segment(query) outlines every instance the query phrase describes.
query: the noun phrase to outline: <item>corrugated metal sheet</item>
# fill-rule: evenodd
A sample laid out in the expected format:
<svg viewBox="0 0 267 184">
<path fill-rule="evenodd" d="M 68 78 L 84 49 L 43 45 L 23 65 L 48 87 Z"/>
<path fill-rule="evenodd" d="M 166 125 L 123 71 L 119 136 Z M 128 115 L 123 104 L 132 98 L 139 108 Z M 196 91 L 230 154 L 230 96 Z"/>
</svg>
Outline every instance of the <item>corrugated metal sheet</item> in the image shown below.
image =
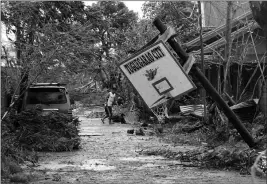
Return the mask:
<svg viewBox="0 0 267 184">
<path fill-rule="evenodd" d="M 180 111 L 184 114 L 188 114 L 186 113 L 190 114 L 191 113 L 197 116 L 203 117 L 204 115 L 204 105 L 200 104 L 201 105 L 194 105 L 180 106 Z"/>
<path fill-rule="evenodd" d="M 247 107 L 249 107 L 257 105 L 258 101 L 258 99 L 254 99 L 252 100 L 251 100 L 239 103 L 230 107 L 232 110 L 239 109 Z"/>
<path fill-rule="evenodd" d="M 230 107 L 233 111 L 242 121 L 246 121 L 252 123 L 253 119 L 255 118 L 257 107 L 258 99 L 252 99 L 254 100 L 249 100 L 245 102 L 242 102 L 233 106 Z"/>
</svg>

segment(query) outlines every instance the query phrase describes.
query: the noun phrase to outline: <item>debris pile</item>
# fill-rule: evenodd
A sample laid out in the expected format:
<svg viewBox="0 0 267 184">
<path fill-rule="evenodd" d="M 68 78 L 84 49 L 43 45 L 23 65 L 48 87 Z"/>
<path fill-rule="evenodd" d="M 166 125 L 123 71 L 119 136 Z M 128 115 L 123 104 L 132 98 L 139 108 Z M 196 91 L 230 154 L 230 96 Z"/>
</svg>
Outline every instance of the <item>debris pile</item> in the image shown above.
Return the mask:
<svg viewBox="0 0 267 184">
<path fill-rule="evenodd" d="M 90 94 L 86 94 L 88 95 L 83 97 L 85 98 L 81 99 L 81 103 L 84 104 L 85 107 L 89 107 L 97 105 L 102 106 L 103 106 L 103 103 L 104 105 L 106 99 L 104 97 L 106 96 L 106 92 L 91 92 Z"/>
<path fill-rule="evenodd" d="M 243 149 L 231 147 L 225 148 L 224 146 L 220 146 L 213 149 L 206 147 L 200 147 L 202 148 L 186 151 L 174 151 L 169 149 L 163 150 L 165 149 L 155 150 L 143 150 L 141 154 L 146 155 L 164 156 L 164 157 L 176 160 L 180 160 L 182 165 L 186 167 L 199 167 L 204 168 L 225 169 L 229 169 L 238 170 L 242 174 L 249 174 L 250 169 L 259 153 L 254 150 L 246 148 L 241 148 Z M 258 166 L 264 169 L 262 169 L 265 173 L 267 172 L 266 167 L 267 169 L 266 160 L 259 163 L 261 164 Z"/>
<path fill-rule="evenodd" d="M 171 121 L 163 126 L 167 129 L 166 133 L 162 139 L 166 142 L 173 144 L 174 146 L 191 145 L 199 146 L 197 147 L 199 148 L 187 151 L 159 150 L 151 150 L 143 151 L 142 154 L 149 155 L 160 155 L 172 159 L 180 160 L 186 167 L 200 167 L 222 169 L 231 169 L 238 170 L 243 174 L 250 174 L 250 169 L 254 162 L 260 151 L 267 149 L 266 138 L 267 140 L 267 129 L 266 118 L 262 112 L 257 111 L 257 105 L 258 101 L 254 99 L 243 102 L 233 105 L 230 107 L 237 116 L 239 117 L 243 124 L 258 144 L 257 150 L 249 148 L 247 144 L 243 140 L 241 136 L 221 110 L 214 102 L 207 105 L 207 117 L 205 121 L 201 116 L 203 111 L 202 105 L 197 106 L 193 105 L 179 106 L 179 110 L 178 114 L 171 116 Z M 266 172 L 266 160 L 261 162 L 261 167 L 264 172 Z"/>
<path fill-rule="evenodd" d="M 185 116 L 183 117 L 179 117 L 181 118 L 179 122 L 180 123 L 177 123 L 173 126 L 172 131 L 172 132 L 176 134 L 181 133 L 190 133 L 200 129 L 204 126 L 203 122 L 199 119 L 192 116 Z"/>
<path fill-rule="evenodd" d="M 27 150 L 42 151 L 70 151 L 79 147 L 80 142 L 80 138 L 78 135 L 78 129 L 79 121 L 78 119 L 68 115 L 56 112 L 50 112 L 49 115 L 43 115 L 41 110 L 28 110 L 16 115 L 9 116 L 5 123 L 14 137 L 13 136 L 13 141 L 22 148 Z"/>
<path fill-rule="evenodd" d="M 89 118 L 103 118 L 105 116 L 105 112 L 100 111 L 102 112 L 100 112 L 96 111 L 92 111 L 88 114 L 87 115 L 86 117 Z"/>
</svg>

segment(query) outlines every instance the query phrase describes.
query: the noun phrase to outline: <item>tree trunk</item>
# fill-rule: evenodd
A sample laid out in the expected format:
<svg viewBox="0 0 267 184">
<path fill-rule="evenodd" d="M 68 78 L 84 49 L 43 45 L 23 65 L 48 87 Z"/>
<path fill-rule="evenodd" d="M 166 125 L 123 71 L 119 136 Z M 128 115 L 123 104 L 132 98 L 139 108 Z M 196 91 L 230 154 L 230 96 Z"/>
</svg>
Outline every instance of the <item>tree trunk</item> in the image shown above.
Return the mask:
<svg viewBox="0 0 267 184">
<path fill-rule="evenodd" d="M 26 52 L 26 56 L 24 59 L 21 54 L 22 52 L 20 46 L 19 53 L 19 59 L 21 64 L 20 64 L 22 68 L 21 71 L 21 75 L 20 90 L 20 94 L 19 92 L 20 97 L 18 105 L 18 112 L 20 112 L 22 111 L 24 94 L 27 89 L 29 78 L 29 73 L 30 69 L 27 62 L 26 64 L 26 62 L 31 60 L 32 58 L 30 57 L 33 52 L 33 46 L 32 48 L 34 41 L 34 33 L 32 32 L 30 32 L 28 36 L 29 36 L 28 45 L 31 47 L 27 50 L 28 49 L 24 49 L 24 52 Z M 22 39 L 23 39 L 21 34 L 19 33 L 17 40 L 19 40 L 20 43 Z M 25 47 L 26 46 L 22 47 L 25 48 Z"/>
<path fill-rule="evenodd" d="M 15 43 L 16 51 L 17 64 L 20 66 L 22 66 L 22 60 L 21 62 L 22 58 L 21 56 L 22 50 L 22 42 L 21 44 L 22 39 L 21 28 L 19 24 L 16 27 L 16 39 Z M 21 84 L 23 80 L 24 73 L 25 72 L 21 71 L 20 78 L 21 82 L 20 80 L 19 87 L 19 94 L 21 97 L 22 91 L 22 84 Z M 22 107 L 22 101 L 20 98 L 18 101 L 17 111 L 20 112 Z"/>
<path fill-rule="evenodd" d="M 27 68 L 23 68 L 21 72 L 21 76 L 20 89 L 20 94 L 19 92 L 20 97 L 18 105 L 18 112 L 21 112 L 22 110 L 22 108 L 23 104 L 22 104 L 24 96 L 25 91 L 27 88 L 29 73 L 28 69 Z"/>
</svg>

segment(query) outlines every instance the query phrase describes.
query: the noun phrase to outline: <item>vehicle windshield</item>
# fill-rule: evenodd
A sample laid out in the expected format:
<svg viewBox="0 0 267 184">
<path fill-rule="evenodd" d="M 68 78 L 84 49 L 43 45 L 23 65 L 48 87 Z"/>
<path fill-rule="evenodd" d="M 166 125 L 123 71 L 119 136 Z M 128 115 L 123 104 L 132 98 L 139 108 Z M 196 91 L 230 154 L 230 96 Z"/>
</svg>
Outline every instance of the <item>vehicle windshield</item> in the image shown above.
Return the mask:
<svg viewBox="0 0 267 184">
<path fill-rule="evenodd" d="M 67 101 L 64 88 L 29 88 L 28 90 L 27 101 L 26 99 L 27 104 L 62 104 L 67 103 Z"/>
</svg>

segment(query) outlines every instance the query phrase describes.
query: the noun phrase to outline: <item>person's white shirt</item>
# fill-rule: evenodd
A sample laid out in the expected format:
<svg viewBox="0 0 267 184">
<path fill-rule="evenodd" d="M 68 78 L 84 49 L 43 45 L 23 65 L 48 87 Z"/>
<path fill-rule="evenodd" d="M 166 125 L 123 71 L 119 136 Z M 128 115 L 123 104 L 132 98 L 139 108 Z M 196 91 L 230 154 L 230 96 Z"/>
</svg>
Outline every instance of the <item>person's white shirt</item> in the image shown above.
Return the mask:
<svg viewBox="0 0 267 184">
<path fill-rule="evenodd" d="M 116 95 L 115 93 L 109 92 L 109 96 L 107 104 L 108 106 L 112 106 L 113 103 Z"/>
</svg>

